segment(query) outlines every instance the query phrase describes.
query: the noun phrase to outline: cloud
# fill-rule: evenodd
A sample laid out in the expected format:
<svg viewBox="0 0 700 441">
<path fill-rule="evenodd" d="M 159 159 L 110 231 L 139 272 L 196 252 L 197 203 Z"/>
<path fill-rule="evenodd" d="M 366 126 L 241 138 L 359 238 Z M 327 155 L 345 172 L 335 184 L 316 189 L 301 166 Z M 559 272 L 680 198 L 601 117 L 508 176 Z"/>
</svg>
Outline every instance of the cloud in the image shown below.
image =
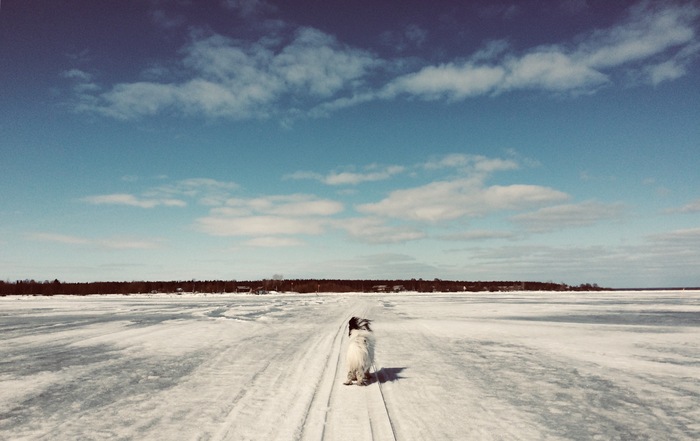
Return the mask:
<svg viewBox="0 0 700 441">
<path fill-rule="evenodd" d="M 628 17 L 620 24 L 607 29 L 594 31 L 586 40 L 582 42 L 574 53 L 575 57 L 592 68 L 604 68 L 615 67 L 628 63 L 645 60 L 658 56 L 663 56 L 668 50 L 672 54 L 674 48 L 692 47 L 697 43 L 693 23 L 700 14 L 700 9 L 697 5 L 689 4 L 679 6 L 660 3 L 642 2 L 630 9 Z"/>
<path fill-rule="evenodd" d="M 380 243 L 399 243 L 421 239 L 427 236 L 424 232 L 412 227 L 400 225 L 388 225 L 385 220 L 374 217 L 358 217 L 356 218 L 344 219 L 335 223 L 335 227 L 346 232 L 353 238 L 363 242 L 375 244 Z"/>
<path fill-rule="evenodd" d="M 522 209 L 568 199 L 568 194 L 546 187 L 532 185 L 484 186 L 480 178 L 462 178 L 447 181 L 438 181 L 414 188 L 393 191 L 384 199 L 375 203 L 362 204 L 357 207 L 358 211 L 378 216 L 394 218 L 403 218 L 416 221 L 433 223 L 453 220 L 464 217 L 480 217 L 498 211 Z"/>
<path fill-rule="evenodd" d="M 265 215 L 239 217 L 210 215 L 196 220 L 196 228 L 205 233 L 216 236 L 264 236 L 287 235 L 319 235 L 325 231 L 326 222 L 320 219 L 308 218 L 299 218 Z"/>
<path fill-rule="evenodd" d="M 137 250 L 155 249 L 161 247 L 161 241 L 153 240 L 143 240 L 128 238 L 90 239 L 76 236 L 52 233 L 39 232 L 28 234 L 28 236 L 31 240 L 56 243 L 68 245 L 83 246 L 90 246 L 108 249 L 118 250 L 139 249 Z"/>
<path fill-rule="evenodd" d="M 405 171 L 405 167 L 396 165 L 388 166 L 382 168 L 375 165 L 367 167 L 366 172 L 340 171 L 335 171 L 324 175 L 312 172 L 300 171 L 285 176 L 286 179 L 312 179 L 317 180 L 327 185 L 337 186 L 340 185 L 357 185 L 361 183 L 379 181 L 388 179 L 393 176 L 401 173 Z"/>
<path fill-rule="evenodd" d="M 545 207 L 533 212 L 520 214 L 510 217 L 511 221 L 521 225 L 531 232 L 536 232 L 540 233 L 568 228 L 575 228 L 589 226 L 603 220 L 619 219 L 624 213 L 624 207 L 621 203 L 609 204 L 605 204 L 594 201 L 589 201 L 576 204 L 568 204 Z"/>
<path fill-rule="evenodd" d="M 648 240 L 667 249 L 675 249 L 679 248 L 700 250 L 700 232 L 700 228 L 690 228 L 688 229 L 682 229 L 674 230 L 669 232 L 656 234 L 648 236 Z M 698 250 L 695 254 L 700 254 Z"/>
<path fill-rule="evenodd" d="M 399 77 L 388 83 L 378 95 L 383 98 L 392 98 L 403 94 L 417 96 L 427 100 L 435 100 L 443 98 L 454 100 L 459 100 L 492 92 L 497 86 L 503 82 L 506 73 L 503 67 L 498 66 L 476 65 L 469 63 L 457 64 L 451 63 L 424 67 L 420 71 Z"/>
<path fill-rule="evenodd" d="M 86 197 L 82 199 L 85 202 L 95 205 L 122 205 L 133 206 L 143 208 L 153 208 L 158 206 L 183 207 L 187 205 L 184 201 L 177 199 L 150 199 L 140 198 L 131 194 L 121 193 L 117 194 L 99 195 Z"/>
<path fill-rule="evenodd" d="M 312 102 L 322 100 L 344 90 L 351 90 L 361 84 L 368 73 L 382 62 L 368 52 L 342 45 L 333 37 L 316 29 L 306 27 L 297 29 L 292 40 L 285 45 L 280 38 L 263 38 L 256 42 L 242 42 L 219 34 L 205 35 L 194 31 L 192 42 L 183 49 L 184 56 L 181 62 L 183 80 L 176 82 L 143 81 L 117 84 L 107 91 L 81 95 L 77 110 L 98 113 L 121 120 L 137 119 L 165 112 L 188 116 L 223 117 L 235 119 L 264 118 L 276 113 L 289 101 Z M 81 80 L 77 74 L 70 77 Z"/>
<path fill-rule="evenodd" d="M 72 81 L 77 111 L 95 113 L 122 120 L 131 120 L 162 114 L 211 118 L 248 119 L 278 117 L 286 124 L 300 117 L 324 117 L 337 110 L 377 100 L 397 99 L 401 97 L 435 100 L 460 101 L 473 97 L 528 90 L 571 95 L 596 92 L 599 88 L 621 81 L 656 85 L 685 76 L 689 65 L 700 53 L 696 24 L 700 9 L 696 3 L 678 4 L 644 1 L 628 10 L 626 17 L 613 26 L 583 33 L 568 41 L 551 43 L 516 51 L 504 40 L 491 41 L 472 54 L 464 54 L 431 65 L 417 59 L 382 59 L 370 51 L 344 44 L 332 35 L 311 27 L 298 27 L 288 36 L 291 25 L 280 21 L 276 29 L 256 41 L 235 39 L 198 29 L 191 30 L 190 42 L 183 47 L 169 74 L 160 73 L 157 81 L 124 82 L 105 87 L 96 84 L 91 73 L 76 69 L 67 70 L 62 76 Z M 272 10 L 270 4 L 261 0 L 223 0 L 222 5 L 247 17 Z M 419 46 L 427 40 L 427 33 L 419 26 L 409 25 L 399 32 L 385 33 L 383 39 Z M 586 1 L 567 1 L 562 6 L 566 11 L 587 7 Z M 512 17 L 520 9 L 499 7 L 497 13 Z M 155 15 L 154 19 L 167 23 L 167 17 Z"/>
<path fill-rule="evenodd" d="M 516 238 L 515 233 L 507 231 L 475 229 L 457 233 L 447 234 L 439 236 L 439 239 L 451 241 L 480 241 L 502 239 L 512 239 Z"/>
<path fill-rule="evenodd" d="M 270 236 L 272 237 L 256 237 L 252 239 L 245 241 L 243 245 L 251 247 L 271 248 L 292 247 L 300 246 L 304 245 L 304 242 L 300 240 L 295 238 L 286 237 Z"/>
<path fill-rule="evenodd" d="M 700 213 L 700 198 L 690 202 L 678 208 L 667 210 L 668 213 Z"/>
<path fill-rule="evenodd" d="M 502 42 L 476 54 L 465 61 L 453 61 L 434 66 L 427 66 L 416 72 L 397 77 L 388 83 L 378 95 L 388 99 L 403 95 L 415 96 L 425 100 L 443 99 L 458 100 L 480 95 L 496 94 L 516 90 L 530 89 L 555 92 L 591 92 L 601 86 L 611 82 L 616 69 L 623 67 L 644 77 L 645 81 L 655 84 L 685 75 L 686 65 L 700 53 L 693 23 L 700 14 L 700 8 L 693 4 L 653 6 L 651 2 L 644 2 L 630 9 L 627 18 L 617 25 L 581 36 L 574 45 L 555 44 L 536 47 L 519 54 L 507 51 Z"/>
<path fill-rule="evenodd" d="M 247 199 L 241 198 L 233 198 L 228 200 L 224 206 L 211 209 L 208 215 L 197 219 L 195 223 L 196 229 L 210 235 L 219 236 L 253 236 L 266 237 L 290 235 L 320 235 L 327 230 L 329 223 L 328 217 L 341 212 L 344 208 L 342 204 L 333 200 L 321 199 L 311 195 L 295 194 L 293 195 L 281 195 Z"/>
<path fill-rule="evenodd" d="M 257 213 L 287 216 L 328 216 L 339 213 L 344 209 L 343 204 L 339 202 L 327 199 L 320 199 L 312 195 L 300 194 L 294 194 L 290 195 L 275 195 L 263 197 L 246 199 L 242 198 L 233 198 L 228 200 L 224 209 L 231 213 Z"/>
<path fill-rule="evenodd" d="M 446 168 L 452 168 L 457 169 L 466 174 L 489 174 L 499 171 L 505 171 L 518 169 L 520 167 L 516 160 L 511 159 L 491 158 L 480 155 L 460 154 L 449 154 L 439 158 L 434 158 L 423 164 L 423 168 L 430 170 L 438 170 Z"/>
<path fill-rule="evenodd" d="M 197 200 L 200 204 L 211 206 L 222 205 L 230 196 L 231 192 L 240 189 L 237 183 L 226 181 L 220 181 L 208 178 L 190 178 L 170 184 L 157 187 L 145 192 L 143 195 L 153 197 L 185 197 Z"/>
<path fill-rule="evenodd" d="M 220 181 L 206 178 L 192 178 L 152 188 L 143 192 L 140 196 L 126 193 L 120 193 L 88 196 L 80 200 L 95 205 L 123 205 L 144 208 L 152 208 L 160 206 L 173 207 L 185 207 L 188 203 L 183 199 L 197 199 L 202 205 L 222 205 L 230 196 L 230 192 L 238 188 L 237 183 Z M 138 181 L 132 177 L 124 182 L 134 182 Z"/>
</svg>

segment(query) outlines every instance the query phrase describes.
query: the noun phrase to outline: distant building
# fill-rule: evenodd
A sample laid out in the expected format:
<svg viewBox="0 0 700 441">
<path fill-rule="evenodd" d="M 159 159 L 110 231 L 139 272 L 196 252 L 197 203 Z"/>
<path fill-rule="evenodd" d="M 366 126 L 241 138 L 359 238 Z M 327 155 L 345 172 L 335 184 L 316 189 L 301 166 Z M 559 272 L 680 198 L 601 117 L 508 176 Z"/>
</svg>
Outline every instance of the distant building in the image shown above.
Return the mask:
<svg viewBox="0 0 700 441">
<path fill-rule="evenodd" d="M 240 293 L 252 293 L 252 288 L 248 286 L 237 286 L 237 292 Z"/>
<path fill-rule="evenodd" d="M 395 285 L 392 287 L 392 291 L 395 292 L 400 292 L 405 291 L 405 289 L 403 285 Z"/>
<path fill-rule="evenodd" d="M 372 287 L 372 291 L 375 292 L 387 292 L 388 290 L 388 286 L 386 285 L 376 285 Z"/>
</svg>

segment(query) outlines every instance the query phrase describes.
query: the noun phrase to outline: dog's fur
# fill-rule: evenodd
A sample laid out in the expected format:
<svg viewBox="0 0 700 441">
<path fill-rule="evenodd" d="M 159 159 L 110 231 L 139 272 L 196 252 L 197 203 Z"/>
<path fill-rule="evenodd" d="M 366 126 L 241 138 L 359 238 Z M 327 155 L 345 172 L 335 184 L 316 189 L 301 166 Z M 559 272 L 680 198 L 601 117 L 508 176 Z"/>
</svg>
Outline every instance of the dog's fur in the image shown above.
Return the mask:
<svg viewBox="0 0 700 441">
<path fill-rule="evenodd" d="M 350 341 L 347 353 L 346 362 L 348 371 L 347 378 L 344 384 L 349 385 L 356 381 L 358 385 L 364 385 L 370 378 L 369 371 L 372 365 L 374 356 L 374 346 L 375 342 L 373 333 L 370 327 L 371 320 L 356 317 L 352 317 L 348 324 Z"/>
</svg>

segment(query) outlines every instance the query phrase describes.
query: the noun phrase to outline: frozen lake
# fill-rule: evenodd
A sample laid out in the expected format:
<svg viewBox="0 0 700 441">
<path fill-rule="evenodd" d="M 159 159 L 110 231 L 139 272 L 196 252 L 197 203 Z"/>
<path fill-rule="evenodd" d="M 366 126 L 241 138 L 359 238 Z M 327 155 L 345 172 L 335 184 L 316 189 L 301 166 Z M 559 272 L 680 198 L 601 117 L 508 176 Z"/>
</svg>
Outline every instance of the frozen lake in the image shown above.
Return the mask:
<svg viewBox="0 0 700 441">
<path fill-rule="evenodd" d="M 0 298 L 0 440 L 275 440 L 458 440 L 700 440 L 700 291 L 597 293 L 333 294 L 309 295 L 182 295 Z M 377 339 L 375 377 L 369 386 L 343 386 L 347 319 L 354 314 L 373 319 Z"/>
</svg>

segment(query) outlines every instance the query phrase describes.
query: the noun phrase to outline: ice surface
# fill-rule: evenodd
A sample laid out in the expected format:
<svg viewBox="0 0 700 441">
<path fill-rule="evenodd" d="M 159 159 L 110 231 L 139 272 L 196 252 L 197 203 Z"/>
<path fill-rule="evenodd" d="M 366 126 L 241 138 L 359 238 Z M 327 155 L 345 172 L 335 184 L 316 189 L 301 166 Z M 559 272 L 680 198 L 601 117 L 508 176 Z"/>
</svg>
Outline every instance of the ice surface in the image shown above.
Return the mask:
<svg viewBox="0 0 700 441">
<path fill-rule="evenodd" d="M 357 440 L 361 439 L 590 440 L 696 440 L 700 436 L 700 291 L 591 293 L 340 294 L 243 296 L 239 295 L 166 295 L 63 297 L 0 297 L 0 440 L 148 439 L 195 440 Z M 343 386 L 347 319 L 353 315 L 372 318 L 377 339 L 375 376 L 369 386 Z"/>
</svg>

